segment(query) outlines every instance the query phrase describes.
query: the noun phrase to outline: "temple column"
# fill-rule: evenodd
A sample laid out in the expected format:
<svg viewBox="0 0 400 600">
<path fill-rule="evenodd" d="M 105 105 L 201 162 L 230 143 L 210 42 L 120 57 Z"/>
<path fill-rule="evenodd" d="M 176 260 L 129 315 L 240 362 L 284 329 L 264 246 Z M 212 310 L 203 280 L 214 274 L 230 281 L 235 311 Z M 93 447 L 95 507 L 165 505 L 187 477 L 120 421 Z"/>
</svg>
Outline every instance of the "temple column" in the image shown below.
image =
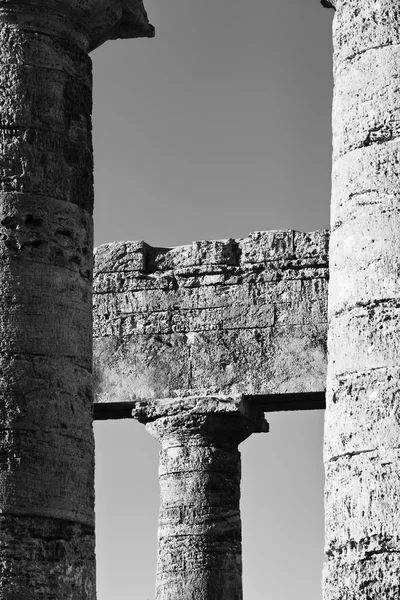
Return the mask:
<svg viewBox="0 0 400 600">
<path fill-rule="evenodd" d="M 324 571 L 324 600 L 394 600 L 400 597 L 400 241 L 400 9 L 398 1 L 364 2 L 360 0 L 331 0 L 335 10 L 333 29 L 334 51 L 333 153 L 330 265 L 327 402 L 325 436 L 326 500 L 326 545 L 327 561 Z"/>
<path fill-rule="evenodd" d="M 242 401 L 224 400 L 218 398 L 191 398 L 178 400 L 156 407 L 139 408 L 134 410 L 134 416 L 147 423 L 146 428 L 161 444 L 159 476 L 161 494 L 158 536 L 158 554 L 156 588 L 156 600 L 174 600 L 186 598 L 193 600 L 242 600 L 242 572 L 240 500 L 240 456 L 238 445 L 255 431 L 267 431 L 268 426 L 261 411 L 253 409 Z"/>
<path fill-rule="evenodd" d="M 94 600 L 96 595 L 94 549 L 94 457 L 92 423 L 92 310 L 91 306 L 93 175 L 91 128 L 92 87 L 89 51 L 110 37 L 133 37 L 146 34 L 146 19 L 139 3 L 107 2 L 101 0 L 39 1 L 0 0 L 0 398 L 0 600 Z M 125 4 L 136 4 L 137 18 L 126 8 Z"/>
</svg>

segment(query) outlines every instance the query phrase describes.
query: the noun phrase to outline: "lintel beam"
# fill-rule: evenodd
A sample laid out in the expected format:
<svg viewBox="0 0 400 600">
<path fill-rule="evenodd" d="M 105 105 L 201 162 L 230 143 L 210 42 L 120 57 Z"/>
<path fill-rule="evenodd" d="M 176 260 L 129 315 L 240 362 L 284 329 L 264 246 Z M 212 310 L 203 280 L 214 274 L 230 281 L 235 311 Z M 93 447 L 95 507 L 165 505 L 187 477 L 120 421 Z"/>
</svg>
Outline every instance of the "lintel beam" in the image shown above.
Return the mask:
<svg viewBox="0 0 400 600">
<path fill-rule="evenodd" d="M 325 409 L 325 391 L 320 392 L 295 393 L 277 394 L 244 395 L 244 398 L 250 401 L 267 412 L 297 411 L 312 410 L 320 410 Z M 132 411 L 136 403 L 134 402 L 106 402 L 94 404 L 93 417 L 95 421 L 110 420 L 115 420 L 132 418 Z"/>
</svg>

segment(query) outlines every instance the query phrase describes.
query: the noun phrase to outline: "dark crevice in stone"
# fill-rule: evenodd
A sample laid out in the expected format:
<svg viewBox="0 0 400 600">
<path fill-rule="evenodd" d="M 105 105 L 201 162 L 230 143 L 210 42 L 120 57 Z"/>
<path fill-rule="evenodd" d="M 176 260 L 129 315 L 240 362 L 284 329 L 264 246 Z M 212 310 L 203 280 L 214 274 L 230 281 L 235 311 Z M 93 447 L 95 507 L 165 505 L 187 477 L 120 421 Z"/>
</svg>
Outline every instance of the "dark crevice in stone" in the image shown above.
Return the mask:
<svg viewBox="0 0 400 600">
<path fill-rule="evenodd" d="M 320 0 L 321 5 L 326 8 L 331 8 L 335 10 L 336 10 L 334 5 L 333 4 L 333 3 L 328 0 Z"/>
</svg>

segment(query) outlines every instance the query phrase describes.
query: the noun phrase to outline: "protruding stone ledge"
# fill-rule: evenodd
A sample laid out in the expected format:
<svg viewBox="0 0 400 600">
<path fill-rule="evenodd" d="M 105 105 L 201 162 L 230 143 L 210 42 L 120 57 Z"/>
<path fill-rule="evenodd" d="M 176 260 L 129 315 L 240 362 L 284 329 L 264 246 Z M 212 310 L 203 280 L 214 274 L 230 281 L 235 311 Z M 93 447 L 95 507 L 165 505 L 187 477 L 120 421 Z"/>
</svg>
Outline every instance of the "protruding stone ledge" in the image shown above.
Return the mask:
<svg viewBox="0 0 400 600">
<path fill-rule="evenodd" d="M 242 395 L 243 400 L 261 409 L 264 413 L 288 411 L 319 410 L 324 410 L 326 405 L 325 400 L 325 391 L 320 392 L 296 393 L 279 394 L 251 395 Z M 140 404 L 140 402 L 111 402 L 95 403 L 93 407 L 93 420 L 115 420 L 135 418 L 137 409 Z"/>
<path fill-rule="evenodd" d="M 131 273 L 139 273 L 156 277 L 169 272 L 184 276 L 190 273 L 184 269 L 195 269 L 191 274 L 196 275 L 196 267 L 200 268 L 223 267 L 247 267 L 251 265 L 270 264 L 272 270 L 276 270 L 285 264 L 286 270 L 319 266 L 327 266 L 327 258 L 330 233 L 326 230 L 311 232 L 302 232 L 291 230 L 254 231 L 248 237 L 236 239 L 195 241 L 191 244 L 169 248 L 153 247 L 143 241 L 114 242 L 100 246 L 95 251 L 97 283 L 104 292 L 107 287 L 108 278 L 102 278 L 100 274 Z M 111 278 L 108 283 L 114 283 Z"/>
<path fill-rule="evenodd" d="M 262 408 L 256 405 L 243 396 L 237 396 L 229 397 L 220 395 L 218 396 L 210 396 L 175 398 L 171 398 L 154 401 L 138 401 L 133 403 L 132 412 L 132 417 L 143 423 L 150 423 L 164 417 L 176 417 L 184 415 L 227 415 L 243 417 L 248 420 L 252 427 L 253 431 L 264 432 L 268 431 L 268 425 L 264 417 L 264 412 Z"/>
<path fill-rule="evenodd" d="M 51 0 L 39 0 L 33 3 L 28 0 L 0 0 L 0 24 L 16 25 L 19 29 L 47 35 L 71 38 L 83 49 L 90 52 L 108 40 L 115 39 L 146 37 L 154 37 L 154 27 L 150 25 L 142 0 L 59 0 L 55 3 Z"/>
</svg>

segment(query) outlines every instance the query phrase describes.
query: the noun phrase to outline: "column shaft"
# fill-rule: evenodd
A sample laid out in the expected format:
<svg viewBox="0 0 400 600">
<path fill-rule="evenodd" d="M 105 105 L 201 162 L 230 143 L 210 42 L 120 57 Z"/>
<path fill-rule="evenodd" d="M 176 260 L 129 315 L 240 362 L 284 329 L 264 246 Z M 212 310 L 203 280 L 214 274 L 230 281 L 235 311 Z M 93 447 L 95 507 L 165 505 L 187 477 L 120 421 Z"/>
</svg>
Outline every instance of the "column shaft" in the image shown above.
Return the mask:
<svg viewBox="0 0 400 600">
<path fill-rule="evenodd" d="M 400 276 L 400 44 L 400 9 L 396 0 L 370 2 L 337 0 L 334 22 L 334 69 L 335 85 L 333 111 L 332 231 L 330 247 L 329 329 L 328 338 L 329 349 L 325 438 L 326 492 L 326 550 L 328 559 L 324 571 L 324 600 L 394 600 L 400 596 L 400 530 L 398 514 L 400 499 Z"/>
<path fill-rule="evenodd" d="M 240 515 L 240 455 L 237 445 L 255 431 L 266 431 L 268 427 L 261 410 L 254 410 L 250 418 L 241 412 L 242 408 L 232 402 L 203 398 L 194 401 L 191 410 L 184 409 L 183 404 L 189 405 L 193 400 L 177 400 L 175 408 L 167 403 L 164 416 L 153 417 L 151 405 L 147 410 L 147 419 L 143 417 L 143 407 L 134 412 L 140 420 L 149 421 L 146 426 L 150 433 L 161 442 L 159 479 L 161 492 L 156 590 L 156 600 L 242 600 L 241 520 Z"/>
<path fill-rule="evenodd" d="M 6 600 L 42 599 L 94 600 L 95 595 L 94 530 L 94 466 L 92 420 L 91 347 L 92 208 L 93 204 L 91 124 L 91 61 L 57 15 L 53 24 L 51 11 L 37 5 L 33 5 L 31 18 L 18 3 L 0 3 L 0 355 L 0 598 Z"/>
<path fill-rule="evenodd" d="M 149 24 L 142 0 L 0 0 L 0 440 L 0 600 L 94 600 L 96 595 L 94 552 L 94 456 L 92 422 L 92 308 L 91 295 L 93 243 L 92 239 L 93 173 L 91 126 L 92 89 L 90 52 L 108 39 L 154 36 L 154 28 Z"/>
</svg>

